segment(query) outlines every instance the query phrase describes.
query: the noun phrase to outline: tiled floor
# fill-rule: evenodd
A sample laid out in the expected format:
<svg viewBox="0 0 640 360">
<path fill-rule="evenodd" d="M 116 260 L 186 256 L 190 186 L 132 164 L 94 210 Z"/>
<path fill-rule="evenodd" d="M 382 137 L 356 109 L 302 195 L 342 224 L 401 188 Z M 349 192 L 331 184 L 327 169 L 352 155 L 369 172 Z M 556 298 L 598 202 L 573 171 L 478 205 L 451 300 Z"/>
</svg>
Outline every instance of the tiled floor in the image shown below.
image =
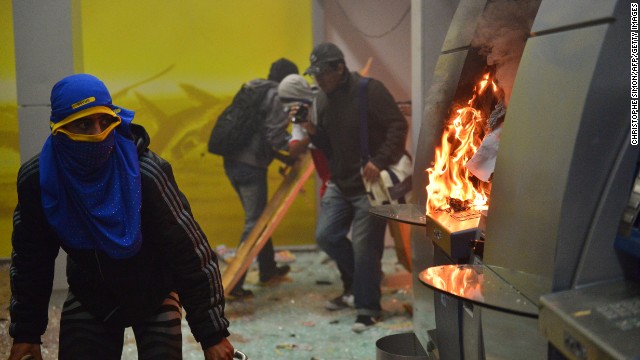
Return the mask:
<svg viewBox="0 0 640 360">
<path fill-rule="evenodd" d="M 243 301 L 229 302 L 225 312 L 231 322 L 230 341 L 252 359 L 376 359 L 376 341 L 386 335 L 412 331 L 411 305 L 412 297 L 410 275 L 398 264 L 393 248 L 386 248 L 383 260 L 384 281 L 383 286 L 383 298 L 384 320 L 362 334 L 353 333 L 350 329 L 355 319 L 355 310 L 351 309 L 329 312 L 322 307 L 325 301 L 339 294 L 341 287 L 335 266 L 323 253 L 315 251 L 295 252 L 296 260 L 291 264 L 292 270 L 285 282 L 263 286 L 257 285 L 257 273 L 253 268 L 248 275 L 246 287 L 255 293 L 255 297 Z M 51 302 L 49 327 L 43 339 L 43 353 L 45 359 L 55 359 L 57 351 L 57 336 L 60 307 L 65 296 L 65 292 L 55 292 Z M 8 295 L 7 266 L 0 267 L 0 358 L 7 358 L 11 341 L 7 334 L 8 324 Z M 203 359 L 199 345 L 194 341 L 187 324 L 183 321 L 183 334 L 184 338 L 183 353 L 185 359 Z M 126 342 L 122 359 L 137 359 L 135 343 L 132 333 L 128 331 L 126 335 Z"/>
</svg>

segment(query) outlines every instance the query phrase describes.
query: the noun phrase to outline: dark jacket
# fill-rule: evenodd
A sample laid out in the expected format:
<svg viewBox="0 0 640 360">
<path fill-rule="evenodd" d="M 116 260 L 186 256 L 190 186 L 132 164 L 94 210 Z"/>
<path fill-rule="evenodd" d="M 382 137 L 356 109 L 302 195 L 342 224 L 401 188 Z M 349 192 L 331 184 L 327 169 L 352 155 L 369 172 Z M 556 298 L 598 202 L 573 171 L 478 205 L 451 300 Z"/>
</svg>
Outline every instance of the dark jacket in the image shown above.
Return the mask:
<svg viewBox="0 0 640 360">
<path fill-rule="evenodd" d="M 313 143 L 324 151 L 329 157 L 331 181 L 336 184 L 346 196 L 352 196 L 365 194 L 365 189 L 359 172 L 362 165 L 359 134 L 359 122 L 357 102 L 357 94 L 358 82 L 361 76 L 354 72 L 348 75 L 342 84 L 330 94 L 320 92 L 317 101 L 317 134 L 311 138 Z M 391 94 L 379 80 L 371 79 L 366 89 L 366 95 L 368 99 L 368 109 L 367 113 L 369 138 L 370 161 L 381 170 L 398 161 L 404 155 L 408 125 Z"/>
<path fill-rule="evenodd" d="M 140 125 L 131 125 L 138 151 L 142 184 L 141 224 L 143 241 L 141 250 L 130 258 L 122 260 L 111 259 L 104 252 L 91 250 L 76 250 L 66 247 L 48 224 L 42 208 L 39 174 L 39 154 L 22 165 L 17 176 L 18 204 L 14 213 L 13 248 L 10 274 L 12 293 L 10 334 L 16 342 L 39 343 L 48 323 L 48 302 L 51 295 L 55 260 L 60 246 L 68 253 L 67 278 L 70 290 L 92 315 L 110 325 L 117 327 L 131 326 L 152 314 L 172 290 L 177 291 L 192 333 L 205 349 L 228 335 L 228 321 L 224 316 L 224 296 L 217 259 L 201 229 L 193 217 L 187 200 L 177 187 L 170 164 L 148 149 L 149 137 Z"/>
</svg>

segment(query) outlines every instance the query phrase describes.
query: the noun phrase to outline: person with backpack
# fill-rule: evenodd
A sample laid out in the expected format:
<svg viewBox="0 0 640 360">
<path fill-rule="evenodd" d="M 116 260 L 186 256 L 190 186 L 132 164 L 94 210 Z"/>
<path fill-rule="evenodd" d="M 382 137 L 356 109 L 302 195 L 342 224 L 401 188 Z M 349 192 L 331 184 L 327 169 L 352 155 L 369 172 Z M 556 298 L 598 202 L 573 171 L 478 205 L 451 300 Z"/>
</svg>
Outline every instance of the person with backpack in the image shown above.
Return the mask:
<svg viewBox="0 0 640 360">
<path fill-rule="evenodd" d="M 243 242 L 256 224 L 266 206 L 268 197 L 267 170 L 277 151 L 287 150 L 290 136 L 287 131 L 288 119 L 282 108 L 277 92 L 278 83 L 287 75 L 299 73 L 297 66 L 289 60 L 282 58 L 272 63 L 267 79 L 255 79 L 244 84 L 230 105 L 219 118 L 217 122 L 229 120 L 240 120 L 247 125 L 241 127 L 242 132 L 234 130 L 227 131 L 227 135 L 216 137 L 221 140 L 230 138 L 230 134 L 237 132 L 239 139 L 244 136 L 245 140 L 237 140 L 245 143 L 239 146 L 230 143 L 227 150 L 222 154 L 225 173 L 241 201 L 245 215 L 244 226 L 239 243 Z M 277 266 L 272 240 L 269 239 L 257 256 L 259 271 L 259 281 L 263 283 L 286 276 L 290 269 L 289 265 Z M 244 288 L 244 275 L 229 293 L 228 298 L 232 300 L 245 298 L 253 295 L 252 291 Z M 215 138 L 216 130 L 215 126 L 210 143 L 210 150 L 216 147 Z"/>
<path fill-rule="evenodd" d="M 352 296 L 357 315 L 352 328 L 353 332 L 363 332 L 375 324 L 381 319 L 381 260 L 383 255 L 386 220 L 369 214 L 371 206 L 362 178 L 372 181 L 379 178 L 381 170 L 398 161 L 404 155 L 408 124 L 390 93 L 381 81 L 373 79 L 365 80 L 356 72 L 349 72 L 342 52 L 334 43 L 322 43 L 315 47 L 310 56 L 310 65 L 304 73 L 313 76 L 321 90 L 316 99 L 317 126 L 309 122 L 306 128 L 313 144 L 323 151 L 329 159 L 330 180 L 322 200 L 320 213 L 316 228 L 316 240 L 320 248 L 335 261 L 341 273 L 344 292 L 324 305 L 329 311 L 348 307 Z M 366 116 L 368 127 L 368 144 L 370 157 L 363 162 L 360 137 L 360 116 Z M 361 113 L 359 105 L 365 101 L 367 105 Z M 351 239 L 346 237 L 351 228 Z"/>
<path fill-rule="evenodd" d="M 121 359 L 126 328 L 131 327 L 135 335 L 139 358 L 182 359 L 181 317 L 183 305 L 191 332 L 202 347 L 205 359 L 231 360 L 235 350 L 227 339 L 229 323 L 224 314 L 225 300 L 218 260 L 191 211 L 188 201 L 178 187 L 170 164 L 149 149 L 150 138 L 143 126 L 132 123 L 135 112 L 113 105 L 109 91 L 101 80 L 90 74 L 76 74 L 61 79 L 51 90 L 50 134 L 40 153 L 20 166 L 17 179 L 18 203 L 14 211 L 12 241 L 10 324 L 9 333 L 13 340 L 9 360 L 28 358 L 41 360 L 41 337 L 47 328 L 49 303 L 53 284 L 55 260 L 61 247 L 68 255 L 66 274 L 69 287 L 60 318 L 58 359 Z"/>
</svg>

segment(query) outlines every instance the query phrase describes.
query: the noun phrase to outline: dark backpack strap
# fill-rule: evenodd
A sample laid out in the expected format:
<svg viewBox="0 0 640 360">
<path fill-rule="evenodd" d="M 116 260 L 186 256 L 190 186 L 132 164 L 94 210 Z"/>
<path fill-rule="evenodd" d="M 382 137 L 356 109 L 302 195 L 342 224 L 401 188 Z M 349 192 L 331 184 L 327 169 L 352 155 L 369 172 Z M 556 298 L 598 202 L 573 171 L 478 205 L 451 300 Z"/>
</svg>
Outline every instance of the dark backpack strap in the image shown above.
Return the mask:
<svg viewBox="0 0 640 360">
<path fill-rule="evenodd" d="M 357 91 L 357 101 L 359 124 L 361 159 L 361 166 L 365 166 L 370 157 L 369 148 L 368 121 L 368 99 L 366 89 L 368 84 L 371 79 L 367 77 L 361 77 L 359 79 Z"/>
</svg>

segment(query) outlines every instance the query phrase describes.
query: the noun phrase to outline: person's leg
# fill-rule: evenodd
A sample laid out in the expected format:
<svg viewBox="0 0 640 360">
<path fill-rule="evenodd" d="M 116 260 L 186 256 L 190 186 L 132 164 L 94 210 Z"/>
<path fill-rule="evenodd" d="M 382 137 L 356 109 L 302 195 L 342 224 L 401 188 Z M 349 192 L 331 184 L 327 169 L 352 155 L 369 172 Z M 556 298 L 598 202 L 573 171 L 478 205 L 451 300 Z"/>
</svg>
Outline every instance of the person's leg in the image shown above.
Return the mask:
<svg viewBox="0 0 640 360">
<path fill-rule="evenodd" d="M 245 233 L 243 233 L 243 242 L 253 228 L 254 228 L 267 205 L 268 197 L 267 169 L 253 168 L 254 173 L 251 177 L 251 184 L 248 184 L 243 196 L 247 199 L 243 204 L 247 217 L 246 223 L 251 225 L 245 228 Z M 271 274 L 276 274 L 277 265 L 275 261 L 275 253 L 271 237 L 269 238 L 257 256 L 261 281 L 267 281 Z"/>
<path fill-rule="evenodd" d="M 135 336 L 138 353 L 138 359 L 143 360 L 160 359 L 182 359 L 181 309 L 178 296 L 175 292 L 171 292 L 154 314 L 148 318 L 141 324 L 137 324 L 132 327 Z"/>
<path fill-rule="evenodd" d="M 354 302 L 358 315 L 379 316 L 381 312 L 380 302 L 381 298 L 381 261 L 384 249 L 384 240 L 386 224 L 386 220 L 369 214 L 370 205 L 366 195 L 351 198 L 355 211 L 352 227 L 352 240 L 354 252 L 355 265 L 353 290 L 354 296 Z"/>
<path fill-rule="evenodd" d="M 247 237 L 256 224 L 266 205 L 268 193 L 267 186 L 267 170 L 252 166 L 236 161 L 225 160 L 224 164 L 225 172 L 240 199 L 245 215 L 244 224 L 244 228 L 241 236 L 240 243 L 244 242 Z M 274 251 L 271 238 L 265 244 L 263 248 L 258 255 L 259 269 L 261 274 L 275 271 L 276 265 L 274 258 Z M 232 293 L 242 288 L 244 282 L 245 276 L 243 275 L 236 285 Z"/>
<path fill-rule="evenodd" d="M 64 303 L 60 319 L 59 342 L 59 348 L 58 359 L 63 360 L 88 359 L 109 360 L 120 360 L 122 352 L 124 337 L 124 328 L 118 329 L 113 329 L 105 327 L 103 322 L 94 318 L 75 297 L 70 291 L 67 298 Z"/>
<path fill-rule="evenodd" d="M 351 242 L 347 237 L 353 216 L 353 212 L 351 206 L 335 184 L 329 183 L 326 191 L 322 199 L 320 212 L 316 227 L 316 240 L 319 247 L 328 254 L 330 258 L 334 260 L 340 272 L 345 292 L 349 292 L 353 281 L 354 267 L 354 257 L 353 248 Z"/>
<path fill-rule="evenodd" d="M 246 201 L 243 196 L 245 187 L 244 179 L 251 176 L 251 171 L 247 167 L 247 166 L 239 162 L 225 159 L 223 164 L 226 175 L 239 198 L 245 214 L 243 233 L 241 234 L 240 243 L 243 242 L 250 230 L 249 226 L 247 213 L 244 205 Z M 241 294 L 245 278 L 245 274 L 239 279 L 231 293 Z"/>
</svg>

